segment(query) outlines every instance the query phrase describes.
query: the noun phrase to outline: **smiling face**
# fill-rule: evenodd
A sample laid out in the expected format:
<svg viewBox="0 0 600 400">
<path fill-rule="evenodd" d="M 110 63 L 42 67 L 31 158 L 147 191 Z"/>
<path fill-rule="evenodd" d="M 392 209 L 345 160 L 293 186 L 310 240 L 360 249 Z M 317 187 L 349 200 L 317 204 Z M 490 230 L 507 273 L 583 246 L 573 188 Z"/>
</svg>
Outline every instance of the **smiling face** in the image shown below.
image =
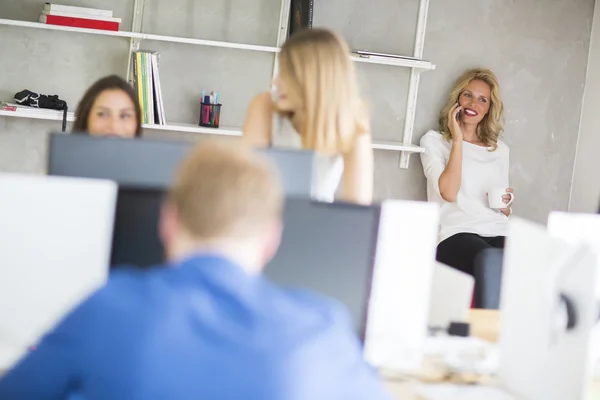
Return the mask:
<svg viewBox="0 0 600 400">
<path fill-rule="evenodd" d="M 106 136 L 114 136 L 118 137 L 131 138 L 135 137 L 138 125 L 134 103 L 126 93 L 118 89 L 108 89 L 100 93 L 97 97 L 90 111 L 88 119 L 88 130 L 91 135 Z"/>
<path fill-rule="evenodd" d="M 460 115 L 461 121 L 466 124 L 471 124 L 475 125 L 479 124 L 488 113 L 491 105 L 491 89 L 489 85 L 483 81 L 479 80 L 472 80 L 461 93 L 458 100 L 459 103 L 462 108 Z"/>
</svg>

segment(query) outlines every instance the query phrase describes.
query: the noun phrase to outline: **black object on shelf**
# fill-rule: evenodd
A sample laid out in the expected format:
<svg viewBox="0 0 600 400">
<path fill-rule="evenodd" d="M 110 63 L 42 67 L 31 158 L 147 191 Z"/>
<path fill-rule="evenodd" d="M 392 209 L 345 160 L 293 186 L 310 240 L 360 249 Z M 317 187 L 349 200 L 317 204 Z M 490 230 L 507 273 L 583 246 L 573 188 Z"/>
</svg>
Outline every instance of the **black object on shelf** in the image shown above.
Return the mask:
<svg viewBox="0 0 600 400">
<path fill-rule="evenodd" d="M 67 117 L 68 109 L 68 105 L 66 101 L 59 99 L 59 95 L 53 95 L 49 96 L 30 91 L 31 90 L 24 90 L 15 94 L 14 99 L 19 105 L 32 107 L 35 108 L 50 109 L 63 111 L 62 130 L 64 133 L 66 130 Z"/>
<path fill-rule="evenodd" d="M 199 125 L 205 127 L 219 128 L 221 108 L 222 104 L 218 104 L 206 103 L 202 102 L 201 105 L 201 109 Z"/>
<path fill-rule="evenodd" d="M 313 24 L 313 10 L 314 0 L 291 0 L 291 5 L 289 27 L 288 37 L 292 35 L 300 30 L 305 29 L 311 29 Z"/>
</svg>

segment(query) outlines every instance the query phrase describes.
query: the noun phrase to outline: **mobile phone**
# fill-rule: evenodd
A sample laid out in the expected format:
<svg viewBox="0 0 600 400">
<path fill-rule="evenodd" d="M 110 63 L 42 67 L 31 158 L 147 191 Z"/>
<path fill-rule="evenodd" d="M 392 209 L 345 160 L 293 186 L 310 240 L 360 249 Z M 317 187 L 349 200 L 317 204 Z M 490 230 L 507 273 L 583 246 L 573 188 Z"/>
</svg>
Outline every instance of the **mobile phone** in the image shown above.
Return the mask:
<svg viewBox="0 0 600 400">
<path fill-rule="evenodd" d="M 459 121 L 460 121 L 460 117 L 461 111 L 460 111 L 456 113 L 456 120 Z M 458 105 L 459 105 L 458 101 L 457 104 Z"/>
</svg>

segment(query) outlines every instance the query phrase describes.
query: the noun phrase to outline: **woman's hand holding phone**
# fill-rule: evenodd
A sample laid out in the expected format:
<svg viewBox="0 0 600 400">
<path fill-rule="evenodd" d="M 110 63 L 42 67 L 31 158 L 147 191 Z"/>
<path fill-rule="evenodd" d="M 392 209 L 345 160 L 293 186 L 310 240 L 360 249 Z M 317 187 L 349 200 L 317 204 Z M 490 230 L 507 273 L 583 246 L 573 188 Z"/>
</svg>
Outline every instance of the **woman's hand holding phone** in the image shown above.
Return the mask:
<svg viewBox="0 0 600 400">
<path fill-rule="evenodd" d="M 448 116 L 448 125 L 451 134 L 454 141 L 463 141 L 463 134 L 460 125 L 459 120 L 460 112 L 463 108 L 457 102 L 450 110 Z"/>
</svg>

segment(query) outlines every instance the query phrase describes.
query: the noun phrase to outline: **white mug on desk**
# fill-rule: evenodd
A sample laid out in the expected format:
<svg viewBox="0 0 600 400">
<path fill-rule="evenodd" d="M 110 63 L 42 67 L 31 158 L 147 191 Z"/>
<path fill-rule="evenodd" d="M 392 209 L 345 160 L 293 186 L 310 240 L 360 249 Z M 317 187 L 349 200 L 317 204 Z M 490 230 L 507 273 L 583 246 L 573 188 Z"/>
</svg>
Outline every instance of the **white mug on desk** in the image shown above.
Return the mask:
<svg viewBox="0 0 600 400">
<path fill-rule="evenodd" d="M 508 208 L 513 201 L 515 197 L 513 193 L 507 192 L 505 188 L 494 188 L 488 191 L 488 197 L 489 207 L 493 209 L 503 209 Z M 503 196 L 508 195 L 510 196 L 510 200 L 508 203 L 504 203 Z"/>
</svg>

